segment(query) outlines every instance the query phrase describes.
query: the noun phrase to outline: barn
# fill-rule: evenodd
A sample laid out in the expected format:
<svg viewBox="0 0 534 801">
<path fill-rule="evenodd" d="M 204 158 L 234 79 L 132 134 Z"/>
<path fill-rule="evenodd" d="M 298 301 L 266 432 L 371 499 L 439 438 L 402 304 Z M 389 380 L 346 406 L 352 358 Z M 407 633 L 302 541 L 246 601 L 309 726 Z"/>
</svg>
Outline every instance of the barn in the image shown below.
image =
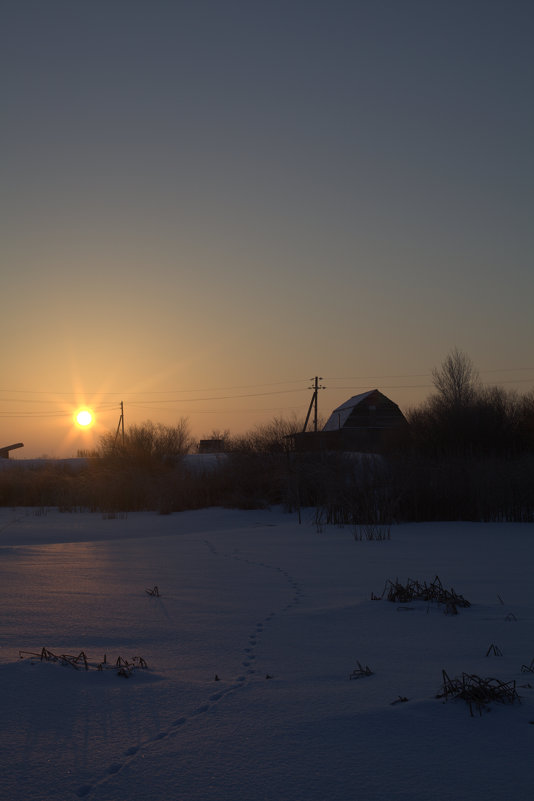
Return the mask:
<svg viewBox="0 0 534 801">
<path fill-rule="evenodd" d="M 352 397 L 332 411 L 321 432 L 297 434 L 294 438 L 296 450 L 315 450 L 319 449 L 368 452 L 383 452 L 399 444 L 408 432 L 408 422 L 397 405 L 376 388 Z"/>
</svg>

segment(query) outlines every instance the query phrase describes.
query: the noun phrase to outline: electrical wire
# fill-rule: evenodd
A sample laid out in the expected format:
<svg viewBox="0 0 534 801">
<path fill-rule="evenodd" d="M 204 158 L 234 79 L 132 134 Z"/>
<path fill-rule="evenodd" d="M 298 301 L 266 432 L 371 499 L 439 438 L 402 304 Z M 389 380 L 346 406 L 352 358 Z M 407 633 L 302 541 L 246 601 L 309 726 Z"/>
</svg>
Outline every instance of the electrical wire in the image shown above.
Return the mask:
<svg viewBox="0 0 534 801">
<path fill-rule="evenodd" d="M 150 391 L 142 392 L 84 392 L 85 397 L 119 397 L 131 407 L 148 409 L 166 404 L 184 404 L 256 398 L 304 392 L 309 392 L 309 379 L 290 380 L 260 384 L 245 384 L 219 388 Z M 65 393 L 38 390 L 4 389 L 0 388 L 0 393 L 9 393 L 10 397 L 1 399 L 0 404 L 32 405 L 55 406 L 56 409 L 45 410 L 15 410 L 6 409 L 0 412 L 0 418 L 50 418 L 69 417 L 73 410 L 59 411 L 57 407 L 61 402 L 66 403 L 67 398 L 79 399 L 79 392 L 70 391 Z M 330 390 L 359 392 L 369 390 L 369 384 L 332 384 L 338 381 L 376 381 L 387 378 L 406 378 L 431 377 L 429 373 L 411 374 L 332 377 L 322 379 Z M 182 413 L 204 414 L 239 413 L 257 413 L 274 409 L 264 409 L 243 408 L 236 410 L 221 409 L 209 410 L 197 409 L 181 409 Z M 411 383 L 409 384 L 381 384 L 381 389 L 390 390 L 419 389 L 432 389 L 434 383 Z M 90 404 L 95 412 L 103 413 L 120 409 L 118 402 L 108 401 Z M 516 368 L 496 368 L 480 371 L 479 375 L 531 371 L 533 367 L 518 367 Z M 291 389 L 281 389 L 261 392 L 231 393 L 231 390 L 286 386 L 291 384 L 301 384 Z M 500 384 L 515 384 L 532 383 L 532 378 L 503 379 Z M 195 397 L 175 397 L 195 392 L 226 392 L 230 394 L 210 395 Z M 304 408 L 300 406 L 276 407 L 279 411 Z M 11 397 L 18 394 L 23 395 L 38 395 L 38 398 Z M 165 397 L 153 398 L 154 395 L 173 395 L 174 397 Z M 41 397 L 49 395 L 53 398 Z"/>
</svg>

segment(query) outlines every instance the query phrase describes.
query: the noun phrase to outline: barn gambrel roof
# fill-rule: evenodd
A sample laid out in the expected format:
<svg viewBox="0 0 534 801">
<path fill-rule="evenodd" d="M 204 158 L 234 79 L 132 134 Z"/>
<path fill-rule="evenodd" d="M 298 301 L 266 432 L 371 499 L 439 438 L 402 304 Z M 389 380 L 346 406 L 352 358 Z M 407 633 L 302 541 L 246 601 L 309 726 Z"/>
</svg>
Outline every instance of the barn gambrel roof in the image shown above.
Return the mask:
<svg viewBox="0 0 534 801">
<path fill-rule="evenodd" d="M 323 431 L 336 431 L 343 428 L 354 408 L 360 404 L 365 399 L 378 390 L 375 389 L 353 396 L 334 410 L 331 414 L 323 428 Z"/>
</svg>

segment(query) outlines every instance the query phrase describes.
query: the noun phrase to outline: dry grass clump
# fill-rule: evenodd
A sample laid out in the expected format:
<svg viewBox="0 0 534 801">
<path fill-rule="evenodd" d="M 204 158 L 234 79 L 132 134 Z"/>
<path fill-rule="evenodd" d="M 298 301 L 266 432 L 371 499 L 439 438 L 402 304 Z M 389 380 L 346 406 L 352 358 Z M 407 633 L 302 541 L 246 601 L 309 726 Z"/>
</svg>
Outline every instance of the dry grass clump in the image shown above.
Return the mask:
<svg viewBox="0 0 534 801">
<path fill-rule="evenodd" d="M 385 596 L 388 601 L 396 603 L 406 603 L 419 600 L 427 602 L 433 602 L 445 605 L 447 611 L 453 614 L 457 613 L 457 607 L 467 608 L 472 604 L 453 589 L 447 590 L 437 575 L 432 582 L 428 583 L 410 579 L 404 584 L 398 581 L 387 580 L 381 596 L 373 596 L 374 601 Z"/>
<path fill-rule="evenodd" d="M 109 669 L 116 669 L 119 676 L 128 677 L 132 674 L 135 669 L 148 669 L 148 664 L 144 658 L 136 656 L 128 660 L 119 655 L 114 662 L 109 662 L 105 653 L 102 660 L 97 662 L 90 662 L 87 657 L 84 651 L 80 651 L 77 655 L 65 654 L 57 654 L 43 646 L 40 652 L 34 652 L 19 650 L 19 656 L 21 659 L 28 658 L 33 662 L 51 662 L 66 666 L 72 667 L 76 670 L 84 669 L 86 671 L 94 669 L 100 672 Z"/>
<path fill-rule="evenodd" d="M 513 704 L 520 699 L 516 689 L 516 684 L 515 680 L 507 682 L 494 678 L 482 678 L 474 674 L 463 673 L 458 677 L 452 678 L 452 680 L 444 670 L 442 671 L 443 681 L 442 692 L 436 697 L 443 697 L 447 700 L 452 699 L 462 699 L 468 704 L 472 717 L 475 709 L 481 714 L 483 709 L 492 702 L 507 703 Z"/>
</svg>

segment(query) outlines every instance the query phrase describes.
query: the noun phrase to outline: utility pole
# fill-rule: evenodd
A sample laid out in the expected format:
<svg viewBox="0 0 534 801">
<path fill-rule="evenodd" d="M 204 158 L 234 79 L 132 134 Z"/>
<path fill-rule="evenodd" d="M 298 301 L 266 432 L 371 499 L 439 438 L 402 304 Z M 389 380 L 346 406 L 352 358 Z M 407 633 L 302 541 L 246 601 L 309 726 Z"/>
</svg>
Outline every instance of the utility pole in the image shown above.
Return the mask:
<svg viewBox="0 0 534 801">
<path fill-rule="evenodd" d="M 120 406 L 121 412 L 117 429 L 115 439 L 115 444 L 117 443 L 117 439 L 119 435 L 119 431 L 121 431 L 122 437 L 122 446 L 124 447 L 125 436 L 124 433 L 124 405 L 122 400 Z"/>
<path fill-rule="evenodd" d="M 315 377 L 310 379 L 310 381 L 314 381 L 313 386 L 309 387 L 309 388 L 314 390 L 304 425 L 302 434 L 306 431 L 307 426 L 310 416 L 312 408 L 314 408 L 314 432 L 317 432 L 318 416 L 318 405 L 317 401 L 318 397 L 318 390 L 325 388 L 318 383 L 322 380 L 322 377 L 315 376 Z"/>
</svg>

